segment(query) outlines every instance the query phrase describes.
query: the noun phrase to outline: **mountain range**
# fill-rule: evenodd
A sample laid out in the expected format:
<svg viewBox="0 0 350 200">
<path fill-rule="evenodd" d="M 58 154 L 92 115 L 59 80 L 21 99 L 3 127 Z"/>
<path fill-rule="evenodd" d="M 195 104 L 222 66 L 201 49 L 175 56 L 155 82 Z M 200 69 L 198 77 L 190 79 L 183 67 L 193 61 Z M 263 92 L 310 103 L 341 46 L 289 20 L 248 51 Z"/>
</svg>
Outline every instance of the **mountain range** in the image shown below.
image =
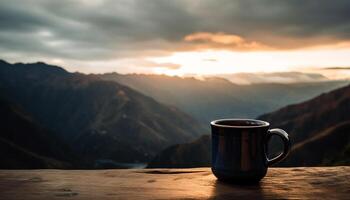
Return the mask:
<svg viewBox="0 0 350 200">
<path fill-rule="evenodd" d="M 183 167 L 188 166 L 206 165 L 211 161 L 206 152 L 210 152 L 209 124 L 210 119 L 229 117 L 253 117 L 279 107 L 298 102 L 347 83 L 346 81 L 336 81 L 290 84 L 265 84 L 237 85 L 222 78 L 208 78 L 201 80 L 190 78 L 171 77 L 162 75 L 150 75 L 90 74 L 70 73 L 60 67 L 39 62 L 26 64 L 20 63 L 11 64 L 0 60 L 0 90 L 1 128 L 0 138 L 3 161 L 0 168 L 115 168 L 129 166 L 136 163 L 146 163 L 153 159 L 154 163 L 162 164 L 164 157 L 172 160 L 170 166 L 175 165 Z M 332 132 L 346 129 L 346 125 L 328 123 L 323 128 L 334 127 L 320 135 L 339 137 Z M 319 141 L 317 133 L 307 134 L 307 130 L 299 141 L 309 144 Z M 338 156 L 340 160 L 329 161 L 330 164 L 343 161 L 347 154 L 345 149 L 343 154 Z M 272 114 L 261 117 L 273 118 Z M 179 156 L 172 156 L 175 151 Z M 339 118 L 333 122 L 341 122 Z M 296 111 L 295 119 L 299 118 Z M 188 165 L 188 161 L 195 164 Z"/>
<path fill-rule="evenodd" d="M 80 158 L 90 163 L 94 163 L 99 160 L 111 160 L 117 162 L 146 162 L 158 152 L 169 145 L 193 140 L 206 132 L 197 121 L 187 114 L 172 106 L 163 105 L 151 98 L 118 83 L 109 81 L 104 81 L 97 77 L 75 73 L 70 73 L 59 67 L 40 63 L 24 64 L 20 63 L 10 64 L 1 60 L 0 65 L 0 88 L 4 96 L 8 97 L 9 101 L 20 106 L 36 120 L 43 128 L 52 131 L 51 135 L 59 138 L 72 148 Z M 15 122 L 10 126 L 18 126 Z"/>
<path fill-rule="evenodd" d="M 264 83 L 245 85 L 241 85 L 235 84 L 223 78 L 209 77 L 203 80 L 192 78 L 173 77 L 162 75 L 153 75 L 131 74 L 125 75 L 114 73 L 100 75 L 100 77 L 105 80 L 115 81 L 130 87 L 165 104 L 175 106 L 191 115 L 209 129 L 209 122 L 216 119 L 223 118 L 255 118 L 261 115 L 272 111 L 289 104 L 301 102 L 314 97 L 322 93 L 345 85 L 349 81 L 329 81 L 282 84 L 278 83 Z"/>
<path fill-rule="evenodd" d="M 322 94 L 317 97 L 301 103 L 287 106 L 270 113 L 263 115 L 257 118 L 263 120 L 270 122 L 272 128 L 277 127 L 286 130 L 290 135 L 292 142 L 292 149 L 289 157 L 277 166 L 317 166 L 340 165 L 350 165 L 350 85 L 330 92 Z M 206 135 L 191 143 L 174 145 L 166 149 L 155 157 L 148 167 L 193 167 L 210 166 L 210 153 L 209 148 L 211 144 L 210 136 Z M 277 151 L 278 141 L 274 139 L 269 146 L 273 146 L 276 148 L 270 148 L 273 154 Z M 198 157 L 208 162 L 198 162 Z M 192 150 L 197 148 L 197 152 Z"/>
</svg>

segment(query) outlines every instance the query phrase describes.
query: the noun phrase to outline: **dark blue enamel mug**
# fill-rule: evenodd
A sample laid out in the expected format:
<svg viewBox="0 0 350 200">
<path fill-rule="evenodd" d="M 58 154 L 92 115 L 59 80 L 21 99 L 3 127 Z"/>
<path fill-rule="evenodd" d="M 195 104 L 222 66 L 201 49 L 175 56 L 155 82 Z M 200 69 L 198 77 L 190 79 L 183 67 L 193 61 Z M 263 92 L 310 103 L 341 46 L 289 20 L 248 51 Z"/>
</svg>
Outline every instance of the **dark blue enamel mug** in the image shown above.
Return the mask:
<svg viewBox="0 0 350 200">
<path fill-rule="evenodd" d="M 212 172 L 219 180 L 243 183 L 258 182 L 266 175 L 268 167 L 286 158 L 290 150 L 291 146 L 290 140 L 288 135 L 283 129 L 269 129 L 269 123 L 264 121 L 251 119 L 219 119 L 211 122 L 212 138 Z M 284 146 L 283 152 L 271 159 L 267 157 L 267 148 L 268 142 L 272 135 L 278 136 L 282 139 Z"/>
</svg>

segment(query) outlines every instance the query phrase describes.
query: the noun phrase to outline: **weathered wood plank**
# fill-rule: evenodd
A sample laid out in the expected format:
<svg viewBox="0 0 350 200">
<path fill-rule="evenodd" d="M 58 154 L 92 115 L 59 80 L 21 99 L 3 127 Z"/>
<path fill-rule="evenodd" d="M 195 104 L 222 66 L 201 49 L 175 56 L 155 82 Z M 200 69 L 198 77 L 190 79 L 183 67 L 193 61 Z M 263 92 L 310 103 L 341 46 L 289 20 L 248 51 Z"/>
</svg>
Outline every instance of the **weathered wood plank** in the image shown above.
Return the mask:
<svg viewBox="0 0 350 200">
<path fill-rule="evenodd" d="M 160 169 L 154 170 L 150 169 L 140 170 L 0 170 L 0 199 L 6 200 L 17 199 L 95 199 L 103 200 L 104 199 L 233 199 L 237 198 L 242 199 L 350 199 L 350 167 L 327 167 L 325 168 L 271 168 L 265 178 L 258 185 L 248 186 L 231 185 L 218 182 L 212 174 L 209 168 L 177 169 Z"/>
</svg>

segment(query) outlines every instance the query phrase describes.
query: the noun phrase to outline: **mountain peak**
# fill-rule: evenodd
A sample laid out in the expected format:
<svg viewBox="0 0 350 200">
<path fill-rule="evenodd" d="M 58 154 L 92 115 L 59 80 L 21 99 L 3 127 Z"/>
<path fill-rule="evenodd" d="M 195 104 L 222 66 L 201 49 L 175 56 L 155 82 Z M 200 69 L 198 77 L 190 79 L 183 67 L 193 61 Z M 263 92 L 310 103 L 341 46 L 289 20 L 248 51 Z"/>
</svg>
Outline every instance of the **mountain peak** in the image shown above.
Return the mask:
<svg viewBox="0 0 350 200">
<path fill-rule="evenodd" d="M 14 69 L 19 69 L 29 72 L 27 73 L 33 72 L 43 75 L 67 75 L 68 73 L 66 70 L 61 67 L 54 65 L 50 65 L 43 62 L 37 62 L 33 63 L 16 63 L 12 65 Z"/>
<path fill-rule="evenodd" d="M 4 60 L 0 59 L 0 65 L 9 65 L 9 63 Z"/>
<path fill-rule="evenodd" d="M 40 62 L 30 63 L 26 64 L 29 66 L 27 67 L 37 67 L 49 69 L 49 68 L 53 70 L 62 72 L 67 73 L 67 71 L 63 68 L 55 65 L 51 65 L 44 62 L 38 61 Z"/>
<path fill-rule="evenodd" d="M 57 75 L 61 74 L 65 74 L 69 73 L 63 68 L 55 65 L 46 64 L 45 62 L 37 61 L 39 62 L 29 63 L 24 63 L 20 62 L 12 64 L 11 64 L 4 60 L 0 59 L 0 66 L 9 66 L 13 69 L 17 69 L 21 68 L 21 70 L 39 72 L 47 74 L 50 73 L 50 74 L 53 73 Z"/>
</svg>

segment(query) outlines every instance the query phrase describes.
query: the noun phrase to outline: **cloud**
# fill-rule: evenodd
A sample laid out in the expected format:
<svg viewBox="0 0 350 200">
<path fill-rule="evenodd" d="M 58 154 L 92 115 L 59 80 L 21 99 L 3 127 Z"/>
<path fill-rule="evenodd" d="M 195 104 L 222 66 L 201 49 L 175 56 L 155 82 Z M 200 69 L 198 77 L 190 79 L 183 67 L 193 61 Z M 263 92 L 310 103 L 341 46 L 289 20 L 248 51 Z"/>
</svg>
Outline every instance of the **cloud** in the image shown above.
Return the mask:
<svg viewBox="0 0 350 200">
<path fill-rule="evenodd" d="M 221 0 L 217 1 L 207 0 L 195 1 L 179 0 L 170 1 L 158 0 L 145 1 L 141 0 L 65 0 L 57 1 L 35 0 L 1 0 L 0 5 L 0 54 L 10 61 L 26 61 L 34 58 L 85 61 L 85 62 L 157 55 L 166 55 L 174 51 L 184 51 L 202 48 L 212 48 L 236 50 L 251 50 L 268 48 L 281 49 L 299 48 L 324 44 L 332 44 L 350 40 L 350 1 L 346 0 L 331 1 L 327 0 L 312 1 L 296 0 L 285 1 L 267 0 Z"/>
<path fill-rule="evenodd" d="M 191 34 L 186 36 L 184 39 L 186 41 L 199 41 L 210 42 L 228 45 L 231 44 L 235 44 L 233 45 L 245 43 L 244 42 L 244 39 L 239 36 L 235 35 L 231 35 L 223 33 L 213 33 L 203 32 L 199 32 L 197 33 Z"/>
<path fill-rule="evenodd" d="M 195 33 L 185 36 L 184 39 L 187 42 L 192 42 L 198 45 L 199 44 L 201 49 L 202 48 L 208 48 L 206 49 L 213 48 L 225 49 L 244 50 L 253 50 L 268 49 L 270 48 L 265 45 L 261 44 L 255 41 L 247 41 L 241 37 L 237 35 L 231 34 L 227 34 L 220 32 L 216 33 L 202 32 L 197 32 L 199 33 Z"/>
<path fill-rule="evenodd" d="M 139 60 L 138 65 L 144 67 L 159 68 L 163 68 L 175 70 L 181 68 L 181 65 L 173 63 L 168 63 L 166 62 L 162 63 L 152 62 L 154 61 L 143 60 L 141 63 Z"/>
<path fill-rule="evenodd" d="M 273 73 L 244 73 L 228 74 L 216 75 L 216 76 L 224 78 L 234 83 L 239 84 L 246 84 L 267 83 L 287 83 L 310 82 L 314 82 L 325 81 L 329 80 L 328 78 L 320 74 L 316 73 L 311 73 L 291 72 L 277 72 Z"/>
<path fill-rule="evenodd" d="M 207 59 L 203 59 L 203 61 L 210 62 L 217 62 L 217 59 L 213 58 L 205 58 Z"/>
<path fill-rule="evenodd" d="M 321 69 L 328 70 L 350 70 L 350 67 L 329 67 L 325 68 L 323 68 Z"/>
</svg>

